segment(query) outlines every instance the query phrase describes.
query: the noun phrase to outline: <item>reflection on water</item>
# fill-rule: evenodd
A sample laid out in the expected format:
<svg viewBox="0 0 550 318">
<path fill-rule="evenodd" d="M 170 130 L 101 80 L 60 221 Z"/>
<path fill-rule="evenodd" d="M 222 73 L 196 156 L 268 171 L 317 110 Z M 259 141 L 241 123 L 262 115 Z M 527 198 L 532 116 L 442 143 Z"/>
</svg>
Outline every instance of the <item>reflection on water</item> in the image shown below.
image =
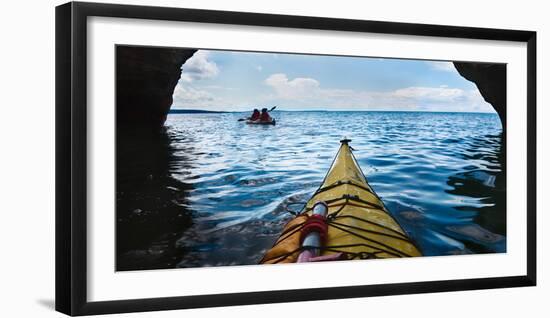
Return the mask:
<svg viewBox="0 0 550 318">
<path fill-rule="evenodd" d="M 178 140 L 170 138 L 164 130 L 160 132 L 138 131 L 124 127 L 117 127 L 116 174 L 116 218 L 117 270 L 128 270 L 166 268 L 175 267 L 182 255 L 182 251 L 176 247 L 175 242 L 192 223 L 191 215 L 185 207 L 187 201 L 185 193 L 193 187 L 174 178 L 170 175 L 176 166 L 179 170 L 187 166 L 194 159 L 183 154 L 174 154 L 171 143 Z"/>
<path fill-rule="evenodd" d="M 495 252 L 504 252 L 506 248 L 505 182 L 501 146 L 501 126 L 497 115 L 488 114 L 367 112 L 273 112 L 278 121 L 276 126 L 250 126 L 236 120 L 244 114 L 175 114 L 168 117 L 166 133 L 156 138 L 119 137 L 117 148 L 117 266 L 118 270 L 133 269 L 255 264 L 276 239 L 285 223 L 291 216 L 286 209 L 298 210 L 320 184 L 329 167 L 343 136 L 351 137 L 355 154 L 369 181 L 395 217 L 418 244 L 425 255 L 446 255 Z"/>
</svg>

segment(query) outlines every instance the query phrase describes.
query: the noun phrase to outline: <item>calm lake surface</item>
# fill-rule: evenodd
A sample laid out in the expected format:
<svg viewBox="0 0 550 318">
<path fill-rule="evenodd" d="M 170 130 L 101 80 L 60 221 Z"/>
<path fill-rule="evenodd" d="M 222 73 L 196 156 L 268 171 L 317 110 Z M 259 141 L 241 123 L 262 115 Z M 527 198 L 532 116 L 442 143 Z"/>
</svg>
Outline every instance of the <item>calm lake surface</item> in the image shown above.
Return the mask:
<svg viewBox="0 0 550 318">
<path fill-rule="evenodd" d="M 117 140 L 117 198 L 117 270 L 256 264 L 267 249 L 271 247 L 286 222 L 292 217 L 286 209 L 299 210 L 321 183 L 338 149 L 341 137 L 350 138 L 354 153 L 369 182 L 394 216 L 426 255 L 445 255 L 506 252 L 506 207 L 504 161 L 501 149 L 502 128 L 497 114 L 394 112 L 276 112 L 277 126 L 255 126 L 236 121 L 247 114 L 237 113 L 205 114 L 169 114 L 164 138 L 134 143 Z M 145 142 L 151 144 L 147 151 L 139 150 Z"/>
</svg>

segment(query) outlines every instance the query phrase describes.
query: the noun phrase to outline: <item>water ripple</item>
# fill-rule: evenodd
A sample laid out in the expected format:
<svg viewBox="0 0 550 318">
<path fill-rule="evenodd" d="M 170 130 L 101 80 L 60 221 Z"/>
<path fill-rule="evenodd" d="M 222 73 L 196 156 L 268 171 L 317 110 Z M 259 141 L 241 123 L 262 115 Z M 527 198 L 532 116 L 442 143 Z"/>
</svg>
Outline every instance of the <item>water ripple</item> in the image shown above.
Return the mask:
<svg viewBox="0 0 550 318">
<path fill-rule="evenodd" d="M 285 223 L 291 216 L 286 209 L 298 210 L 320 184 L 338 148 L 338 140 L 343 137 L 351 138 L 355 154 L 369 181 L 392 213 L 420 247 L 425 255 L 452 255 L 473 253 L 504 252 L 506 248 L 505 193 L 501 149 L 501 126 L 497 115 L 490 114 L 359 112 L 275 112 L 277 126 L 251 126 L 237 121 L 243 114 L 185 114 L 169 115 L 167 125 L 175 155 L 185 156 L 186 160 L 171 162 L 172 177 L 193 187 L 187 191 L 187 208 L 191 210 L 193 225 L 181 235 L 177 243 L 185 252 L 179 263 L 179 267 L 255 264 L 277 237 Z"/>
</svg>

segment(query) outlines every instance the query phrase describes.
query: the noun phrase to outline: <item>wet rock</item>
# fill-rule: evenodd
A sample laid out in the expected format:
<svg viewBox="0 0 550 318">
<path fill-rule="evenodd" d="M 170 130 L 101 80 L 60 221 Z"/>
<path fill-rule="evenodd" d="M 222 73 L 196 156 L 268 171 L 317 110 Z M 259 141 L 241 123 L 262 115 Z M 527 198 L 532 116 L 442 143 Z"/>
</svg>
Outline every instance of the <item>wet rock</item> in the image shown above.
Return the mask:
<svg viewBox="0 0 550 318">
<path fill-rule="evenodd" d="M 480 242 L 487 243 L 497 243 L 503 240 L 505 237 L 501 235 L 493 233 L 485 229 L 478 225 L 472 224 L 467 225 L 458 225 L 448 226 L 447 229 L 451 231 L 468 237 Z"/>
<path fill-rule="evenodd" d="M 399 213 L 402 217 L 408 220 L 413 220 L 411 221 L 423 219 L 424 217 L 420 212 L 416 211 L 403 211 Z"/>
</svg>

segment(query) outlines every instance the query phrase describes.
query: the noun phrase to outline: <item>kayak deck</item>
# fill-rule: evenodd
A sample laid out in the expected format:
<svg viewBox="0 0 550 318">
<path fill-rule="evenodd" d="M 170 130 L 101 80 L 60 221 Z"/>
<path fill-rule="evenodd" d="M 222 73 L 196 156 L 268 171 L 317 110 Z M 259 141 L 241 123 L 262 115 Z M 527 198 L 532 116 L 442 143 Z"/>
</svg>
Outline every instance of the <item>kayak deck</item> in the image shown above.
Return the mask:
<svg viewBox="0 0 550 318">
<path fill-rule="evenodd" d="M 368 183 L 352 153 L 347 140 L 343 140 L 339 150 L 324 180 L 319 188 L 308 201 L 303 210 L 297 217 L 288 222 L 276 243 L 266 254 L 260 263 L 287 263 L 296 262 L 300 252 L 301 236 L 300 230 L 306 222 L 315 203 L 323 200 L 328 206 L 327 222 L 328 227 L 327 238 L 325 243 L 321 250 L 323 256 L 339 253 L 343 253 L 346 259 L 388 258 L 421 256 L 421 253 L 395 219 L 389 214 L 381 200 Z"/>
</svg>

